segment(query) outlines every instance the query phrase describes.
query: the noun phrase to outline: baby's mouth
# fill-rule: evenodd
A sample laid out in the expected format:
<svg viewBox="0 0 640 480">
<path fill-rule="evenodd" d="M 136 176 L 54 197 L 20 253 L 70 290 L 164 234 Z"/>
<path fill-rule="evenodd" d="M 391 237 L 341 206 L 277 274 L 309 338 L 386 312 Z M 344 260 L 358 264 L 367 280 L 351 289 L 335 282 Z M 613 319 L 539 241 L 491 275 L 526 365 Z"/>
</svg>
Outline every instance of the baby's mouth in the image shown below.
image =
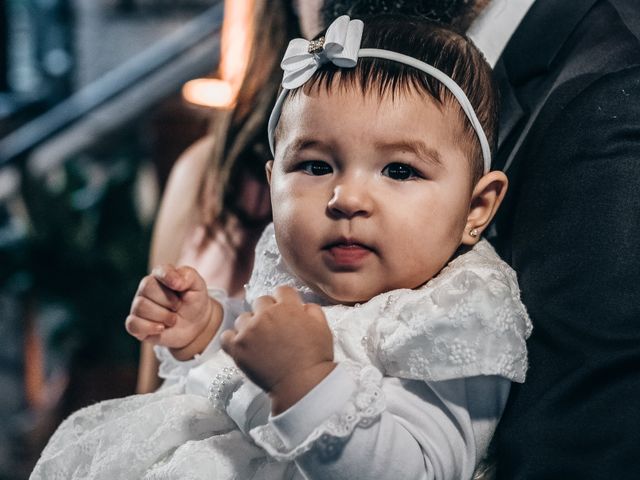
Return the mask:
<svg viewBox="0 0 640 480">
<path fill-rule="evenodd" d="M 331 250 L 336 248 L 345 249 L 351 249 L 355 250 L 358 249 L 362 249 L 374 252 L 374 248 L 359 241 L 352 239 L 341 238 L 335 241 L 329 243 L 323 247 L 323 250 Z"/>
<path fill-rule="evenodd" d="M 374 250 L 374 249 L 367 245 L 351 239 L 341 239 L 328 244 L 322 249 L 328 252 L 333 263 L 339 266 L 356 266 L 365 260 Z"/>
</svg>

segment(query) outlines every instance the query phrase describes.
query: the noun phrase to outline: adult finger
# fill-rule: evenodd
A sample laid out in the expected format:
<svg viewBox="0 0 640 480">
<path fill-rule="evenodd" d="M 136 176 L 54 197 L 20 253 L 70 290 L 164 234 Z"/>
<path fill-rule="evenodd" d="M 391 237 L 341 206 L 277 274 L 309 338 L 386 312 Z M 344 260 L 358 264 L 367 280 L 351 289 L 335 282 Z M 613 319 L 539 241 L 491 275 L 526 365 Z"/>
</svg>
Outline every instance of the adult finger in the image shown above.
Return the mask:
<svg viewBox="0 0 640 480">
<path fill-rule="evenodd" d="M 278 303 L 297 303 L 302 304 L 301 298 L 298 292 L 294 288 L 287 286 L 280 286 L 275 289 L 273 296 Z"/>
<path fill-rule="evenodd" d="M 160 335 L 165 330 L 165 326 L 161 323 L 153 322 L 134 315 L 128 315 L 125 321 L 125 327 L 128 333 L 141 341 L 146 339 L 151 336 Z"/>
<path fill-rule="evenodd" d="M 275 304 L 276 302 L 275 298 L 271 296 L 266 295 L 256 298 L 252 304 L 252 309 L 254 312 L 258 312 L 270 306 Z"/>
<path fill-rule="evenodd" d="M 177 321 L 177 314 L 173 311 L 145 297 L 141 296 L 136 296 L 133 301 L 130 313 L 135 316 L 154 322 L 163 324 L 169 327 L 174 326 Z"/>
</svg>

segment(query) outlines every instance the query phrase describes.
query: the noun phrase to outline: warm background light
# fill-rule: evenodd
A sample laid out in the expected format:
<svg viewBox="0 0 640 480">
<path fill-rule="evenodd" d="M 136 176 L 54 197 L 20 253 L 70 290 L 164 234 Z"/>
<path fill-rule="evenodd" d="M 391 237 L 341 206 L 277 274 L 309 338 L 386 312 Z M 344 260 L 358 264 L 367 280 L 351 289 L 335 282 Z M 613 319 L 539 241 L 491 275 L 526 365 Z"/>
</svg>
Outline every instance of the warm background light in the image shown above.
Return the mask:
<svg viewBox="0 0 640 480">
<path fill-rule="evenodd" d="M 182 87 L 182 94 L 185 100 L 193 104 L 201 106 L 217 108 L 229 108 L 233 103 L 234 97 L 232 88 L 230 83 L 224 80 L 203 78 L 201 79 L 195 79 L 188 82 Z"/>
<path fill-rule="evenodd" d="M 183 96 L 188 102 L 206 107 L 227 108 L 233 105 L 242 81 L 248 60 L 249 54 L 252 18 L 252 12 L 254 5 L 254 0 L 225 0 L 224 7 L 224 17 L 221 36 L 221 48 L 218 72 L 218 79 L 197 79 L 186 83 L 183 88 Z"/>
</svg>

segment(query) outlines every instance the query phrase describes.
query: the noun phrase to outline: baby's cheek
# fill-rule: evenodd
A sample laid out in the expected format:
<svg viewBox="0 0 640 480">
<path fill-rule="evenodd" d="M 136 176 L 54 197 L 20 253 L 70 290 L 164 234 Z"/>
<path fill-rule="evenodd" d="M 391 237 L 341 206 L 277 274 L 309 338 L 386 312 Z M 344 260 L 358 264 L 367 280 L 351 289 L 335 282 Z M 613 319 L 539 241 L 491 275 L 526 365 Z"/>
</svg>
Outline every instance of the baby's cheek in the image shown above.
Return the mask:
<svg viewBox="0 0 640 480">
<path fill-rule="evenodd" d="M 272 208 L 274 223 L 279 222 L 290 221 L 300 216 L 305 204 L 304 192 L 299 191 L 299 189 L 285 188 L 286 185 L 279 186 L 277 185 L 272 188 L 271 193 Z"/>
</svg>

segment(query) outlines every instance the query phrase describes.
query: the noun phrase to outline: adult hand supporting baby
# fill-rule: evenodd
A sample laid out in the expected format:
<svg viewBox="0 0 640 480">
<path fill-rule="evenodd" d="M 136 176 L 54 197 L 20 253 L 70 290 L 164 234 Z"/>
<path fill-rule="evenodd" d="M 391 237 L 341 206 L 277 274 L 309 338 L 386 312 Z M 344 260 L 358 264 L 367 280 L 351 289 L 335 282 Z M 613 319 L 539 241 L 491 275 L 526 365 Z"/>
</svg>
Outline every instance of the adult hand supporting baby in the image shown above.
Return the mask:
<svg viewBox="0 0 640 480">
<path fill-rule="evenodd" d="M 168 347 L 175 358 L 179 360 L 188 360 L 204 350 L 217 331 L 221 323 L 223 314 L 222 307 L 218 302 L 209 297 L 205 281 L 193 268 L 185 266 L 177 268 L 171 265 L 164 265 L 154 269 L 151 274 L 143 277 L 132 303 L 131 311 L 125 322 L 126 330 L 136 338 Z"/>
<path fill-rule="evenodd" d="M 254 311 L 245 313 L 237 318 L 234 329 L 225 330 L 221 335 L 222 347 L 234 360 L 239 368 L 257 385 L 268 393 L 272 402 L 272 414 L 281 413 L 297 402 L 326 377 L 334 369 L 332 335 L 321 308 L 315 304 L 304 304 L 298 294 L 293 288 L 280 286 L 275 291 L 273 296 L 262 296 L 255 300 L 252 306 Z"/>
</svg>

